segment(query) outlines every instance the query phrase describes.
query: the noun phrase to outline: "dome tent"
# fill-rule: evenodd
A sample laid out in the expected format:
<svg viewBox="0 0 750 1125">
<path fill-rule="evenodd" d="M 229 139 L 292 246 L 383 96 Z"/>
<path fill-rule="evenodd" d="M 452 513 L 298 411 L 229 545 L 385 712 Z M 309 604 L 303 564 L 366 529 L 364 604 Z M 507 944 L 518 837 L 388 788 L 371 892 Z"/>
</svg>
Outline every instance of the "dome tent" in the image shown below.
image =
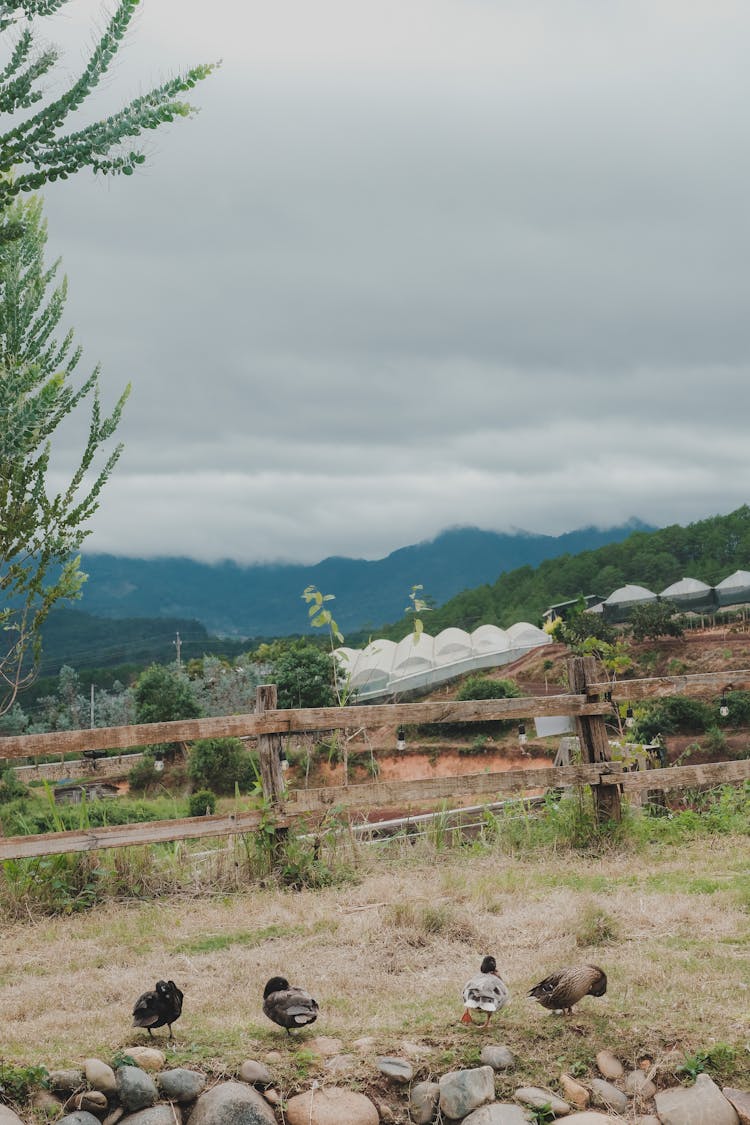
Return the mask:
<svg viewBox="0 0 750 1125">
<path fill-rule="evenodd" d="M 674 583 L 662 591 L 659 596 L 661 600 L 670 601 L 682 612 L 690 612 L 699 614 L 713 612 L 716 607 L 716 602 L 713 589 L 707 584 L 695 578 L 685 578 Z"/>
<path fill-rule="evenodd" d="M 750 571 L 737 570 L 714 587 L 716 605 L 720 608 L 750 604 Z"/>
<path fill-rule="evenodd" d="M 634 607 L 638 605 L 652 603 L 658 601 L 657 595 L 644 587 L 636 585 L 626 585 L 614 591 L 603 603 L 603 611 L 605 620 L 609 623 L 620 623 L 626 621 Z"/>
<path fill-rule="evenodd" d="M 397 643 L 382 639 L 373 641 L 361 651 L 344 648 L 335 651 L 358 700 L 363 701 L 417 689 L 429 688 L 470 671 L 500 666 L 510 662 L 532 649 L 551 642 L 551 637 L 527 622 L 520 622 L 505 631 L 494 625 L 480 626 L 471 634 L 456 628 L 446 629 L 434 637 L 422 632 L 417 641 L 411 633 Z"/>
</svg>

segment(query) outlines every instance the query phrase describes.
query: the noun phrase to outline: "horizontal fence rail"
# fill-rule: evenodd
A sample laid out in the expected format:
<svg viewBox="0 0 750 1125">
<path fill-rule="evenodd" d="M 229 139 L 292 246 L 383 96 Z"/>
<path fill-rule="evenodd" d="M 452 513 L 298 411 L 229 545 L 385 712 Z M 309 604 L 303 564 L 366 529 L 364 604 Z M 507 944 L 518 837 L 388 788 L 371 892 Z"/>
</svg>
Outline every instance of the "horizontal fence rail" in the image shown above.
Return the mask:
<svg viewBox="0 0 750 1125">
<path fill-rule="evenodd" d="M 469 722 L 529 718 L 533 716 L 554 716 L 605 715 L 611 712 L 611 706 L 605 702 L 592 702 L 584 695 L 566 695 L 471 701 L 454 701 L 299 709 L 276 709 L 264 711 L 262 715 L 252 714 L 72 731 L 62 731 L 0 738 L 0 758 L 8 759 L 75 752 L 90 749 L 122 749 L 160 743 L 183 742 L 220 737 L 242 737 L 342 729 L 350 727 L 451 722 Z"/>
<path fill-rule="evenodd" d="M 0 860 L 37 857 L 46 855 L 93 851 L 98 849 L 115 848 L 239 834 L 256 830 L 264 817 L 260 811 L 254 810 L 247 812 L 128 824 L 16 837 L 0 838 Z M 289 823 L 288 817 L 278 816 L 273 819 L 275 827 L 286 827 Z"/>
</svg>

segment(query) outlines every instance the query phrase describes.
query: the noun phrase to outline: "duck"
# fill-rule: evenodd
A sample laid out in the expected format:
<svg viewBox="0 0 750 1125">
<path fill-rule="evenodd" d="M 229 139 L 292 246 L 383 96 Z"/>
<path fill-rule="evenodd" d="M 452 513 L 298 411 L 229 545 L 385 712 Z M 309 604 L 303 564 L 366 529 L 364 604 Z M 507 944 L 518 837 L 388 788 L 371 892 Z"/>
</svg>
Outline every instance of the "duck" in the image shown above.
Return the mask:
<svg viewBox="0 0 750 1125">
<path fill-rule="evenodd" d="M 169 1039 L 173 1039 L 172 1025 L 182 1013 L 183 993 L 172 980 L 158 980 L 154 989 L 143 993 L 137 1000 L 133 1009 L 133 1026 L 147 1028 L 150 1037 L 153 1037 L 152 1029 L 167 1025 L 169 1030 Z"/>
<path fill-rule="evenodd" d="M 265 986 L 263 994 L 263 1012 L 271 1020 L 291 1033 L 291 1029 L 311 1024 L 318 1018 L 319 1006 L 316 1000 L 304 989 L 290 985 L 285 977 L 271 977 Z"/>
<path fill-rule="evenodd" d="M 545 1008 L 556 1011 L 561 1011 L 565 1014 L 571 1014 L 573 1006 L 586 995 L 603 996 L 607 989 L 607 978 L 605 972 L 594 964 L 581 964 L 556 971 L 530 989 L 528 995 L 536 1000 Z"/>
<path fill-rule="evenodd" d="M 462 997 L 465 1007 L 461 1022 L 469 1024 L 473 1022 L 471 1014 L 471 1009 L 479 1009 L 488 1013 L 483 1027 L 487 1027 L 493 1014 L 506 1006 L 510 999 L 509 989 L 498 973 L 495 958 L 488 955 L 483 958 L 478 974 L 471 978 L 463 988 Z"/>
</svg>

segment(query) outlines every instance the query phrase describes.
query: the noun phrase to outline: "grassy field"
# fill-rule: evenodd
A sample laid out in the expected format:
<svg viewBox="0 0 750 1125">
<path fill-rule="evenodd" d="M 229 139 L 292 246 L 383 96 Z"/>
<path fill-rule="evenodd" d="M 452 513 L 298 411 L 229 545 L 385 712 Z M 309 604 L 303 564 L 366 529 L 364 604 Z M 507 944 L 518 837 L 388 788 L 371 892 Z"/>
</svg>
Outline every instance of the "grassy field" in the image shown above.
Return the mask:
<svg viewBox="0 0 750 1125">
<path fill-rule="evenodd" d="M 370 847 L 349 843 L 350 855 L 338 854 L 341 882 L 321 889 L 294 891 L 259 885 L 244 890 L 165 897 L 159 901 L 111 901 L 69 916 L 30 916 L 0 923 L 0 1056 L 6 1064 L 58 1067 L 95 1055 L 107 1060 L 149 1036 L 130 1027 L 134 999 L 159 978 L 173 978 L 185 993 L 184 1012 L 168 1052 L 172 1064 L 200 1065 L 219 1073 L 229 1072 L 245 1059 L 280 1052 L 272 1067 L 286 1093 L 308 1082 L 320 1065 L 304 1045 L 315 1034 L 338 1038 L 355 1058 L 343 1081 L 359 1088 L 377 1088 L 373 1055 L 410 1053 L 422 1078 L 476 1062 L 484 1042 L 505 1042 L 520 1060 L 506 1092 L 523 1082 L 553 1082 L 562 1071 L 591 1075 L 595 1051 L 608 1047 L 633 1066 L 646 1054 L 655 1060 L 658 1081 L 671 1084 L 685 1058 L 736 1086 L 750 1085 L 749 965 L 750 907 L 746 797 L 731 797 L 741 815 L 714 835 L 690 818 L 656 822 L 653 830 L 635 829 L 617 845 L 578 852 L 535 823 L 492 833 L 468 845 L 452 846 L 442 837 Z M 524 995 L 544 974 L 577 960 L 591 960 L 606 969 L 610 984 L 606 998 L 586 998 L 569 1019 L 547 1013 Z M 493 953 L 513 995 L 510 1004 L 487 1030 L 460 1025 L 462 987 L 485 953 Z M 290 1038 L 264 1018 L 260 1007 L 264 982 L 278 973 L 310 989 L 320 1003 L 321 1015 L 315 1027 Z M 363 1037 L 372 1040 L 360 1050 L 351 1045 Z"/>
</svg>

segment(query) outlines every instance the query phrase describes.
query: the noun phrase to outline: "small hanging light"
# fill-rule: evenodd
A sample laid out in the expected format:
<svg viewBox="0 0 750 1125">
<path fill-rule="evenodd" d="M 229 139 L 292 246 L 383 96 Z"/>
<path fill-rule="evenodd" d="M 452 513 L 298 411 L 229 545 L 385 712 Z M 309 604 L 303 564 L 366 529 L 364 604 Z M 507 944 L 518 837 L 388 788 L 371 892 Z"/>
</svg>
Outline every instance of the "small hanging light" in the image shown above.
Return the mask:
<svg viewBox="0 0 750 1125">
<path fill-rule="evenodd" d="M 612 702 L 612 692 L 607 690 L 604 694 L 604 701 L 610 703 Z"/>
<path fill-rule="evenodd" d="M 521 722 L 518 727 L 518 740 L 519 744 L 523 745 L 527 742 L 527 738 L 525 724 Z"/>
<path fill-rule="evenodd" d="M 279 752 L 280 766 L 283 772 L 289 768 L 289 763 L 286 752 L 285 746 L 282 744 L 280 747 Z"/>
<path fill-rule="evenodd" d="M 628 728 L 632 728 L 635 724 L 635 720 L 633 711 L 632 706 L 629 705 L 626 710 L 625 725 Z"/>
<path fill-rule="evenodd" d="M 396 748 L 400 751 L 405 749 L 406 743 L 406 734 L 404 726 L 399 726 L 397 733 L 397 739 Z"/>
<path fill-rule="evenodd" d="M 162 751 L 157 751 L 154 757 L 154 770 L 159 773 L 163 772 L 164 768 L 164 755 Z"/>
<path fill-rule="evenodd" d="M 722 696 L 720 702 L 719 713 L 722 718 L 727 718 L 729 715 L 729 706 L 727 701 L 725 692 L 722 692 Z"/>
</svg>

